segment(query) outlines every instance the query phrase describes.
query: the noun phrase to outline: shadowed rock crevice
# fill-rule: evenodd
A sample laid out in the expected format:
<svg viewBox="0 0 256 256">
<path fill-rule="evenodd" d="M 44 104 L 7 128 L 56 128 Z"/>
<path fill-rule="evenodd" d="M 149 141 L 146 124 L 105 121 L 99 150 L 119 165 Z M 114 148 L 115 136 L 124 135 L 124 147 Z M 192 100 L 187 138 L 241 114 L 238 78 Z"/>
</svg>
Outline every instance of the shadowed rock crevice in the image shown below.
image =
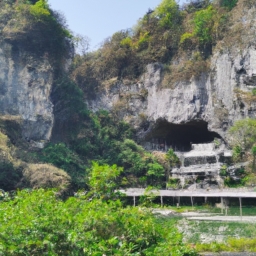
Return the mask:
<svg viewBox="0 0 256 256">
<path fill-rule="evenodd" d="M 221 136 L 215 132 L 208 131 L 208 126 L 207 122 L 200 120 L 196 121 L 192 121 L 184 124 L 174 124 L 170 123 L 165 120 L 159 120 L 151 131 L 146 137 L 146 141 L 148 141 L 150 145 L 147 145 L 153 149 L 166 150 L 171 147 L 176 151 L 188 151 L 192 149 L 191 146 L 193 144 L 198 144 L 214 142 L 212 141 L 216 138 L 221 139 Z M 157 146 L 159 148 L 153 148 Z"/>
</svg>

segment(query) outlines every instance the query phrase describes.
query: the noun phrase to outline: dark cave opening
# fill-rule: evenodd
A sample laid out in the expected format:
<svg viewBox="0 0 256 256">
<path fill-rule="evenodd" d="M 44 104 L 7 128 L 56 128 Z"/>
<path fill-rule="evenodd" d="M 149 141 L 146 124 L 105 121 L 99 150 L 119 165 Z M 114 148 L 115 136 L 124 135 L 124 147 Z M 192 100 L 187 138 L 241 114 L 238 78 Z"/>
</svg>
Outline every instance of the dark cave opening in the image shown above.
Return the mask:
<svg viewBox="0 0 256 256">
<path fill-rule="evenodd" d="M 170 147 L 177 151 L 191 151 L 191 144 L 195 144 L 208 143 L 213 142 L 215 138 L 221 139 L 221 136 L 215 132 L 208 131 L 208 123 L 202 120 L 198 121 L 194 121 L 183 124 L 174 124 L 170 123 L 165 120 L 159 120 L 154 128 L 147 137 L 146 140 L 151 143 L 152 150 L 157 147 L 160 150 L 165 150 Z"/>
</svg>

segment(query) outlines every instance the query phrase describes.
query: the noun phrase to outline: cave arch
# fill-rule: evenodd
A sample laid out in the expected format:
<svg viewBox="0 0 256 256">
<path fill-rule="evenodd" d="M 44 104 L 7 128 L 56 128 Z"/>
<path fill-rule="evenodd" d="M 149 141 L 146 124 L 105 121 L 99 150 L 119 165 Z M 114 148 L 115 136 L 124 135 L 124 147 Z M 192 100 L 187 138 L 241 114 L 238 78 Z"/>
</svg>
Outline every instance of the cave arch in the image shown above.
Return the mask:
<svg viewBox="0 0 256 256">
<path fill-rule="evenodd" d="M 191 144 L 195 144 L 208 143 L 213 142 L 215 138 L 222 139 L 218 133 L 214 132 L 208 130 L 208 123 L 202 120 L 197 120 L 182 124 L 176 124 L 170 123 L 165 120 L 158 120 L 155 126 L 151 131 L 146 137 L 146 141 L 150 143 L 152 148 L 150 149 L 154 149 L 154 145 L 158 145 L 158 149 L 163 150 L 172 147 L 176 151 L 182 151 L 186 152 L 191 150 Z"/>
</svg>

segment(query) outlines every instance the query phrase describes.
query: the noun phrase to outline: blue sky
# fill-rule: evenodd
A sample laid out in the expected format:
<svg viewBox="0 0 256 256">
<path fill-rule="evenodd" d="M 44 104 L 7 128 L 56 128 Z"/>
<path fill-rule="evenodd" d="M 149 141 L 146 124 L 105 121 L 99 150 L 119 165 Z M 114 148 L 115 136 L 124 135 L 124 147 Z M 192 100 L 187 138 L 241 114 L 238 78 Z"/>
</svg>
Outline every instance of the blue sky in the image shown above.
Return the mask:
<svg viewBox="0 0 256 256">
<path fill-rule="evenodd" d="M 160 0 L 48 0 L 48 2 L 53 9 L 59 11 L 65 15 L 70 29 L 77 34 L 81 34 L 90 38 L 90 42 L 91 50 L 98 48 L 100 43 L 105 39 L 114 33 L 120 30 L 130 28 L 134 26 L 138 20 L 140 18 L 146 13 L 149 8 L 153 9 L 162 2 Z M 180 0 L 180 4 L 186 1 L 184 0 Z"/>
</svg>

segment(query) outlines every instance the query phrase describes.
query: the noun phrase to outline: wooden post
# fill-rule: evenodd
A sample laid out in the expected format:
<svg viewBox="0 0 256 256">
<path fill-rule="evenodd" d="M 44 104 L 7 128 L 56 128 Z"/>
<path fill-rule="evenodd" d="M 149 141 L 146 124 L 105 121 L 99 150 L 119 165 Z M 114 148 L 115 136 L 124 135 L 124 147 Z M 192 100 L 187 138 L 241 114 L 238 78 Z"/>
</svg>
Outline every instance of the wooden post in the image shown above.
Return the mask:
<svg viewBox="0 0 256 256">
<path fill-rule="evenodd" d="M 191 195 L 191 199 L 192 209 L 193 207 L 193 197 Z"/>
<path fill-rule="evenodd" d="M 133 197 L 134 205 L 133 205 L 135 208 L 136 204 L 136 197 L 135 196 Z"/>
<path fill-rule="evenodd" d="M 180 207 L 180 197 L 178 197 L 177 209 L 178 208 Z"/>
<path fill-rule="evenodd" d="M 205 197 L 205 203 L 207 203 L 207 197 Z"/>
<path fill-rule="evenodd" d="M 223 214 L 223 209 L 224 207 L 223 202 L 223 198 L 221 196 L 221 214 Z"/>
<path fill-rule="evenodd" d="M 239 197 L 240 209 L 240 216 L 242 220 L 242 199 L 243 198 Z"/>
<path fill-rule="evenodd" d="M 174 201 L 174 197 L 172 197 L 173 199 L 173 207 L 175 205 Z"/>
<path fill-rule="evenodd" d="M 225 200 L 225 216 L 227 216 L 227 200 Z"/>
<path fill-rule="evenodd" d="M 160 197 L 161 203 L 161 207 L 163 207 L 163 197 L 162 196 Z"/>
</svg>

